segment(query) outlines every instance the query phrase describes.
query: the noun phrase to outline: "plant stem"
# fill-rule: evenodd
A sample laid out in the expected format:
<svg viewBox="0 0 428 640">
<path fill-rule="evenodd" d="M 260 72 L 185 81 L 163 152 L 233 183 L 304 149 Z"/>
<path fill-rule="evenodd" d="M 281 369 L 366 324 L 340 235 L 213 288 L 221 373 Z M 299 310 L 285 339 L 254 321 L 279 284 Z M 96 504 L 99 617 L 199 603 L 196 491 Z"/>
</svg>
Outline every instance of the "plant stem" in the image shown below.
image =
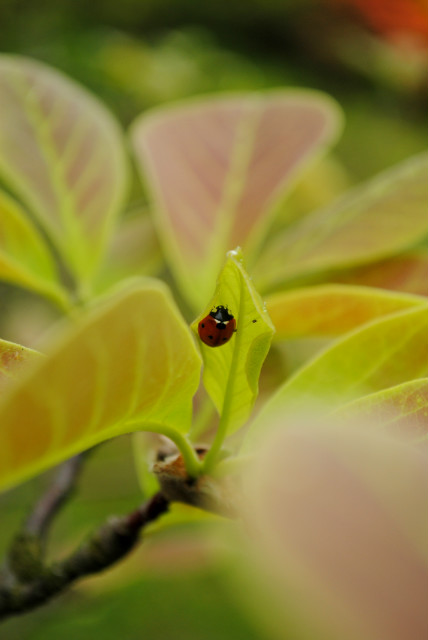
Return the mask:
<svg viewBox="0 0 428 640">
<path fill-rule="evenodd" d="M 225 401 L 223 405 L 223 410 L 214 440 L 211 446 L 204 459 L 203 464 L 203 472 L 208 474 L 214 465 L 226 435 L 229 419 L 228 413 L 225 409 L 226 401 L 226 396 Z"/>
<path fill-rule="evenodd" d="M 191 478 L 196 478 L 200 475 L 202 468 L 202 463 L 189 439 L 184 435 L 174 430 L 162 427 L 161 433 L 173 441 L 179 450 L 181 454 L 188 473 Z"/>
<path fill-rule="evenodd" d="M 190 478 L 195 479 L 201 474 L 202 466 L 202 462 L 199 458 L 197 453 L 193 445 L 187 436 L 178 431 L 163 424 L 151 423 L 153 424 L 145 424 L 144 427 L 140 427 L 141 431 L 156 433 L 163 435 L 170 439 L 176 446 L 180 452 Z M 135 426 L 140 422 L 131 420 L 126 423 L 136 431 Z"/>
</svg>

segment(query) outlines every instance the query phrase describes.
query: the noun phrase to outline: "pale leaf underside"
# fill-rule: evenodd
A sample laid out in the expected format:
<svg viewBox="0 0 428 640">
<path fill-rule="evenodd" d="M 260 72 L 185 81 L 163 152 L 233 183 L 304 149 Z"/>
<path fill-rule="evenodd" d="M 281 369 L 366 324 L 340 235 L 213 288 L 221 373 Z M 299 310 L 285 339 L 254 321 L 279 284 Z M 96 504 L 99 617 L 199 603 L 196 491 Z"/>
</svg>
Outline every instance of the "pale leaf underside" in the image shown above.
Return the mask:
<svg viewBox="0 0 428 640">
<path fill-rule="evenodd" d="M 358 399 L 345 405 L 336 411 L 336 415 L 342 420 L 351 420 L 357 424 L 367 424 L 396 433 L 403 434 L 415 440 L 428 435 L 428 378 L 419 378 Z"/>
<path fill-rule="evenodd" d="M 368 286 L 405 292 L 428 297 L 428 253 L 421 250 L 412 250 L 382 261 L 359 267 L 333 275 L 333 280 L 337 282 Z"/>
<path fill-rule="evenodd" d="M 325 271 L 362 265 L 392 256 L 414 245 L 428 235 L 428 218 L 426 214 L 426 186 L 428 179 L 428 155 L 422 154 L 404 162 L 343 197 L 334 205 L 309 215 L 275 238 L 258 264 L 259 277 L 264 286 L 272 286 L 291 279 Z"/>
<path fill-rule="evenodd" d="M 124 153 L 117 125 L 106 109 L 84 90 L 61 74 L 36 61 L 16 56 L 1 56 L 0 61 L 0 175 L 35 214 L 74 271 L 86 277 L 88 268 L 93 268 L 105 243 L 115 217 L 119 211 L 124 194 L 125 178 Z"/>
<path fill-rule="evenodd" d="M 204 100 L 143 116 L 133 127 L 133 140 L 139 162 L 152 192 L 159 230 L 167 245 L 169 258 L 173 263 L 186 293 L 199 306 L 203 303 L 200 292 L 215 278 L 227 250 L 239 244 L 248 253 L 260 243 L 273 206 L 304 164 L 328 144 L 336 133 L 338 114 L 334 103 L 316 92 L 291 90 Z"/>
</svg>

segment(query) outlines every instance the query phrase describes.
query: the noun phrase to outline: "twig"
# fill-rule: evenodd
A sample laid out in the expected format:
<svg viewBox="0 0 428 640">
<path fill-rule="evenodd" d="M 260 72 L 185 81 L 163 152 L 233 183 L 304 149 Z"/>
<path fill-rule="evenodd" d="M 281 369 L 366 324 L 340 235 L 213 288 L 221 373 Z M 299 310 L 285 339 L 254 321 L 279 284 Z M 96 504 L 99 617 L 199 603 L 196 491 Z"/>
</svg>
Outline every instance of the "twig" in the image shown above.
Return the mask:
<svg viewBox="0 0 428 640">
<path fill-rule="evenodd" d="M 21 582 L 29 582 L 39 575 L 42 569 L 44 548 L 49 527 L 54 517 L 65 503 L 75 488 L 78 476 L 88 452 L 83 452 L 59 465 L 51 478 L 47 488 L 30 513 L 20 532 L 15 535 L 8 554 L 0 570 L 0 589 L 12 591 Z"/>
<path fill-rule="evenodd" d="M 126 516 L 110 518 L 75 551 L 62 561 L 49 565 L 44 561 L 43 546 L 52 519 L 73 490 L 82 462 L 80 455 L 60 467 L 51 485 L 36 505 L 26 522 L 22 532 L 15 537 L 10 548 L 0 579 L 0 620 L 9 616 L 28 611 L 46 602 L 63 591 L 81 577 L 100 572 L 109 567 L 129 553 L 137 543 L 141 530 L 168 510 L 170 501 L 179 501 L 231 517 L 236 517 L 237 486 L 234 478 L 229 479 L 201 476 L 196 479 L 189 477 L 185 462 L 180 453 L 157 461 L 153 468 L 162 489 L 142 506 Z M 206 452 L 206 447 L 196 448 L 195 455 L 202 459 Z"/>
<path fill-rule="evenodd" d="M 64 560 L 49 566 L 39 563 L 37 574 L 30 579 L 21 576 L 15 585 L 0 585 L 0 619 L 33 609 L 59 594 L 78 579 L 84 576 L 99 572 L 109 567 L 130 552 L 137 542 L 142 528 L 167 511 L 169 504 L 168 500 L 159 492 L 137 510 L 125 516 L 111 518 L 74 552 Z M 31 542 L 38 538 L 27 533 L 27 539 L 20 539 L 21 553 L 25 556 L 26 551 L 31 550 Z M 44 515 L 35 518 L 36 530 L 42 529 L 47 525 Z M 43 514 L 43 508 L 38 513 Z"/>
<path fill-rule="evenodd" d="M 46 534 L 52 520 L 74 490 L 86 453 L 82 453 L 66 461 L 59 466 L 56 474 L 52 482 L 45 493 L 36 504 L 26 522 L 23 529 L 29 534 L 33 536 L 43 538 Z"/>
</svg>

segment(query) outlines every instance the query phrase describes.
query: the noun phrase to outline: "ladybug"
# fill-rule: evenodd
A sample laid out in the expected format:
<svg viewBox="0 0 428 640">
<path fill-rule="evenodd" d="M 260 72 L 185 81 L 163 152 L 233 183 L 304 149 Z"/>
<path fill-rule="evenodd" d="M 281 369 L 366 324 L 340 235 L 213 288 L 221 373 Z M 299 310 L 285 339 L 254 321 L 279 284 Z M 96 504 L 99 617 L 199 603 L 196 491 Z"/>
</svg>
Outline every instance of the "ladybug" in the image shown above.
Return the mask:
<svg viewBox="0 0 428 640">
<path fill-rule="evenodd" d="M 226 307 L 220 305 L 214 309 L 204 318 L 198 323 L 198 333 L 201 340 L 207 345 L 213 347 L 221 346 L 229 341 L 236 330 L 236 320 Z"/>
</svg>

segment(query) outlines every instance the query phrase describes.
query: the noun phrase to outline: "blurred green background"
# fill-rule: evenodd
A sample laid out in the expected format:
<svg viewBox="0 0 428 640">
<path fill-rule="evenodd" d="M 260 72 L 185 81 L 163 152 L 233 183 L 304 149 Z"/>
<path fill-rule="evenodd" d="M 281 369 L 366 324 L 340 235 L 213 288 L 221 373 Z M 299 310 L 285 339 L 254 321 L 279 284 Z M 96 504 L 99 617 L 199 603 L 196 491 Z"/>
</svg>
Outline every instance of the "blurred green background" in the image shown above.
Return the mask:
<svg viewBox="0 0 428 640">
<path fill-rule="evenodd" d="M 424 148 L 428 139 L 424 121 L 426 105 L 427 39 L 415 29 L 414 7 L 423 6 L 418 0 L 400 0 L 403 7 L 394 25 L 393 8 L 387 25 L 380 24 L 376 30 L 371 29 L 377 6 L 388 8 L 388 0 L 373 0 L 372 15 L 358 10 L 359 0 L 258 0 L 196 3 L 192 0 L 91 0 L 38 0 L 1 0 L 0 40 L 3 51 L 33 56 L 63 70 L 99 95 L 126 125 L 143 109 L 187 96 L 222 90 L 241 90 L 280 86 L 306 86 L 326 91 L 336 98 L 345 110 L 347 126 L 337 149 L 338 156 L 355 180 L 360 180 Z M 402 17 L 407 4 L 409 8 L 409 28 Z"/>
<path fill-rule="evenodd" d="M 428 146 L 426 122 L 427 92 L 427 36 L 423 31 L 424 19 L 383 23 L 382 0 L 373 0 L 371 14 L 363 1 L 259 0 L 196 3 L 191 0 L 37 0 L 0 0 L 0 44 L 2 52 L 32 56 L 60 69 L 97 94 L 112 110 L 125 127 L 143 110 L 184 97 L 220 91 L 247 90 L 281 86 L 313 87 L 331 94 L 341 105 L 345 114 L 345 130 L 332 155 L 328 180 L 338 180 L 337 190 L 367 178 Z M 216 532 L 229 525 L 178 507 L 161 528 L 153 527 L 138 550 L 109 573 L 87 580 L 42 609 L 0 625 L 0 638 L 7 640 L 86 640 L 96 634 L 105 639 L 164 639 L 261 639 L 265 637 L 234 595 L 228 575 L 231 569 Z M 131 511 L 142 499 L 133 467 L 130 439 L 123 437 L 98 448 L 90 458 L 80 482 L 80 490 L 55 523 L 51 539 L 52 558 L 65 553 L 110 514 Z M 0 497 L 0 553 L 6 549 L 8 541 L 50 476 L 46 474 Z M 24 314 L 26 298 L 4 285 L 0 290 L 0 313 L 10 313 L 10 300 L 16 298 Z M 402 0 L 412 18 L 418 0 Z"/>
</svg>

